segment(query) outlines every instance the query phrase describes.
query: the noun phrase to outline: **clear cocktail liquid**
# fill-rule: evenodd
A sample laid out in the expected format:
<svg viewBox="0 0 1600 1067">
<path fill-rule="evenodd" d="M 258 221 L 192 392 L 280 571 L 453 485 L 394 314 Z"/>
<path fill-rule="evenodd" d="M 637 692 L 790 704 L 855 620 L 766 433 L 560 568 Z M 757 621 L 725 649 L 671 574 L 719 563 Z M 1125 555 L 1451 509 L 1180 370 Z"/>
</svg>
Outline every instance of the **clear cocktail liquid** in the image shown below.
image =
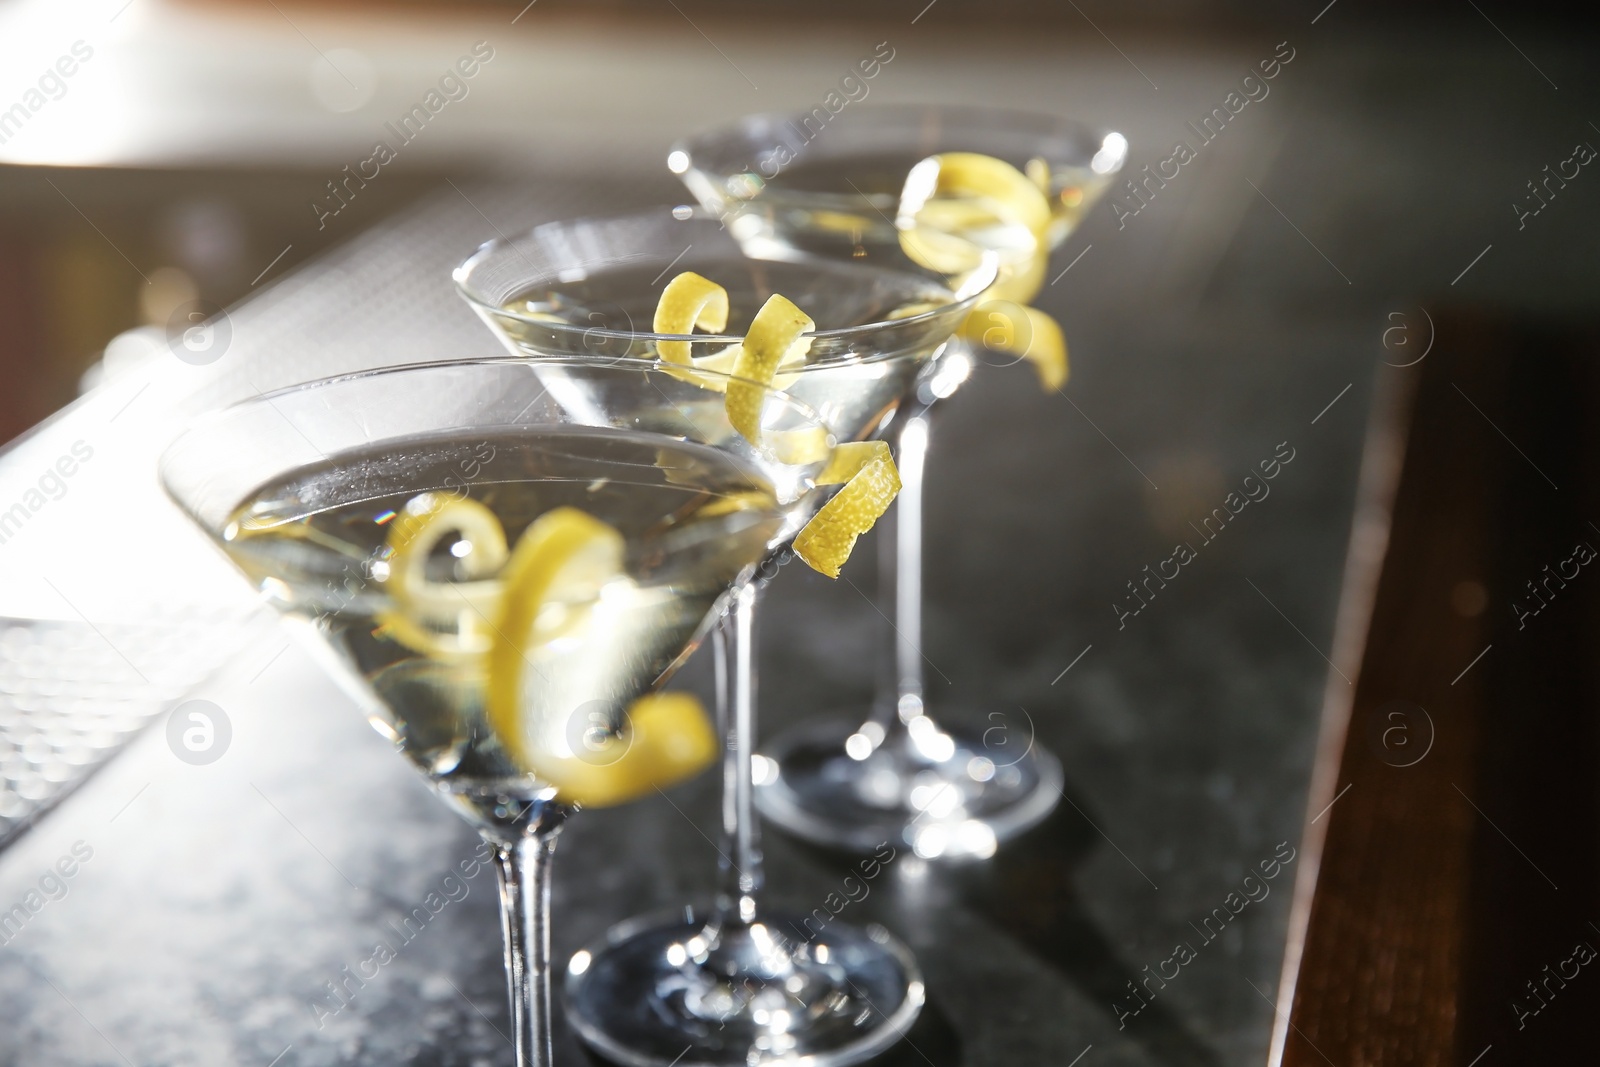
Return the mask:
<svg viewBox="0 0 1600 1067">
<path fill-rule="evenodd" d="M 556 507 L 575 507 L 617 529 L 626 544 L 623 573 L 586 594 L 586 602 L 542 606 L 585 622 L 522 652 L 521 709 L 534 720 L 592 729 L 594 708 L 619 712 L 668 674 L 696 643 L 718 598 L 784 534 L 786 518 L 768 480 L 726 452 L 659 434 L 610 429 L 549 427 L 535 430 L 502 429 L 387 443 L 368 452 L 346 452 L 266 484 L 240 505 L 228 530 L 227 551 L 261 587 L 314 627 L 381 699 L 365 702 L 375 723 L 468 817 L 496 821 L 507 799 L 532 799 L 545 787 L 515 764 L 484 716 L 485 641 L 492 639 L 494 608 L 474 609 L 464 600 L 459 619 L 410 616 L 411 639 L 397 635 L 393 618 L 406 612 L 390 588 L 393 524 L 406 505 L 424 492 L 473 499 L 497 516 L 510 547 L 533 521 Z M 473 570 L 471 540 L 447 532 L 430 551 L 422 572 L 435 590 L 496 578 Z"/>
<path fill-rule="evenodd" d="M 835 232 L 853 226 L 866 235 L 883 235 L 897 215 L 901 194 L 911 169 L 924 157 L 903 152 L 853 154 L 847 158 L 798 158 L 769 179 L 751 180 L 746 199 L 758 200 L 767 210 L 779 231 L 797 232 L 811 229 Z M 1052 214 L 1046 243 L 1054 248 L 1079 224 L 1087 207 L 1095 202 L 1110 180 L 1086 167 L 1058 165 L 1052 168 L 1044 159 L 1008 158 L 1007 162 L 1028 174 L 1043 174 L 1043 192 Z M 989 246 L 1004 254 L 1009 242 L 1001 239 Z"/>
<path fill-rule="evenodd" d="M 903 269 L 874 268 L 860 263 L 808 261 L 802 266 L 777 260 L 747 259 L 709 278 L 728 291 L 730 308 L 726 334 L 740 337 L 769 296 L 781 293 L 813 318 L 819 333 L 889 320 L 947 305 L 956 298 L 940 280 Z M 860 350 L 838 352 L 834 347 L 814 348 L 812 356 L 782 366 L 773 385 L 814 409 L 822 422 L 844 441 L 872 432 L 906 395 L 925 364 L 946 338 L 909 330 L 894 335 L 898 350 L 878 337 L 866 337 Z M 552 316 L 596 332 L 584 340 L 594 353 L 653 358 L 658 354 L 642 342 L 627 342 L 604 331 L 650 331 L 664 278 L 659 267 L 649 265 L 635 269 L 617 269 L 575 280 L 550 282 L 525 290 L 501 306 L 516 316 Z M 494 322 L 528 351 L 540 351 L 539 325 L 507 315 Z M 693 354 L 698 364 L 732 374 L 733 365 L 701 362 L 729 346 L 712 334 L 698 334 Z"/>
</svg>

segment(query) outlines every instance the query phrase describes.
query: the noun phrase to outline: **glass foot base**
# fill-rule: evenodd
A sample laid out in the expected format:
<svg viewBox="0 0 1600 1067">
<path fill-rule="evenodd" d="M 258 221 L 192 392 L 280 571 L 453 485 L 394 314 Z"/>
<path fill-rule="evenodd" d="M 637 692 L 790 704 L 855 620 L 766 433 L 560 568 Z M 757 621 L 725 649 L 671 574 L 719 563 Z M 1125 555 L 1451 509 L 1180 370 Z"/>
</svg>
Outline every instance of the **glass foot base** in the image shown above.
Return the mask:
<svg viewBox="0 0 1600 1067">
<path fill-rule="evenodd" d="M 938 724 L 920 715 L 910 731 L 885 739 L 857 720 L 814 723 L 786 732 L 764 750 L 765 762 L 757 767 L 756 805 L 764 818 L 803 839 L 828 847 L 867 854 L 887 843 L 928 859 L 977 859 L 992 855 L 998 844 L 1036 825 L 1054 809 L 1062 793 L 1063 775 L 1059 761 L 1047 751 L 1003 725 Z"/>
<path fill-rule="evenodd" d="M 780 1061 L 799 1061 L 815 1067 L 840 1067 L 869 1058 L 896 1043 L 916 1019 L 925 998 L 920 973 L 908 949 L 883 929 L 778 914 L 758 923 L 725 925 L 711 934 L 707 916 L 689 910 L 632 920 L 612 928 L 601 942 L 576 953 L 568 965 L 565 985 L 566 1015 L 582 1039 L 603 1057 L 631 1067 L 748 1067 Z"/>
</svg>

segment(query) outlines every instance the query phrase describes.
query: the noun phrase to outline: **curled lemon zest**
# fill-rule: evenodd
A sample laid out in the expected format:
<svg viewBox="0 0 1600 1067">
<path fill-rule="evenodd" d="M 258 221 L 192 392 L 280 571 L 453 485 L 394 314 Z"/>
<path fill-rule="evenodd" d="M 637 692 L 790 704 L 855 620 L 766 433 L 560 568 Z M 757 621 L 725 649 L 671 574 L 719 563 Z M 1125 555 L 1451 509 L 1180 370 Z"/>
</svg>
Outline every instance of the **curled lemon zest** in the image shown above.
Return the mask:
<svg viewBox="0 0 1600 1067">
<path fill-rule="evenodd" d="M 576 508 L 560 506 L 539 517 L 522 533 L 505 567 L 504 586 L 487 656 L 486 715 L 502 744 L 517 766 L 554 786 L 562 801 L 587 806 L 615 805 L 696 774 L 715 757 L 716 743 L 708 718 L 695 697 L 680 693 L 647 695 L 631 703 L 619 731 L 583 743 L 584 752 L 558 752 L 541 740 L 553 726 L 561 730 L 572 724 L 553 724 L 531 712 L 522 697 L 525 671 L 533 669 L 529 657 L 589 622 L 591 609 L 608 583 L 623 580 L 624 539 L 616 529 Z"/>
<path fill-rule="evenodd" d="M 810 339 L 804 336 L 815 328 L 813 320 L 781 294 L 774 294 L 763 304 L 748 328 L 733 369 L 734 380 L 728 382 L 726 406 L 729 421 L 738 432 L 753 444 L 760 445 L 762 436 L 761 417 L 765 399 L 780 366 L 796 350 L 802 358 L 810 346 Z"/>
<path fill-rule="evenodd" d="M 725 330 L 729 312 L 728 294 L 723 287 L 693 272 L 682 272 L 668 282 L 658 302 L 653 319 L 653 333 L 688 335 L 699 329 L 718 334 Z M 692 342 L 685 340 L 664 340 L 657 343 L 657 351 L 663 361 L 681 364 L 691 364 Z"/>
<path fill-rule="evenodd" d="M 706 388 L 725 390 L 725 409 L 730 425 L 751 444 L 785 464 L 804 465 L 828 461 L 817 485 L 845 485 L 804 527 L 794 543 L 796 553 L 810 565 L 831 577 L 837 577 L 859 535 L 872 527 L 897 494 L 901 484 L 887 445 L 877 442 L 836 445 L 824 426 L 775 432 L 762 427 L 762 414 L 769 389 L 786 385 L 781 369 L 795 366 L 788 379 L 792 382 L 810 349 L 815 322 L 789 299 L 775 293 L 765 302 L 752 321 L 743 340 L 715 354 L 693 361 L 695 368 L 725 370 L 733 377 L 703 383 Z M 931 309 L 936 305 L 920 303 L 903 307 L 890 317 L 908 317 Z M 710 506 L 737 511 L 740 502 L 730 499 Z"/>
<path fill-rule="evenodd" d="M 960 332 L 962 338 L 992 350 L 1009 351 L 1033 364 L 1045 389 L 1056 390 L 1066 381 L 1068 370 L 1066 345 L 1060 326 L 1044 312 L 1025 306 L 1042 288 L 1046 272 L 1052 214 L 1048 194 L 1050 177 L 1048 164 L 1040 158 L 1029 159 L 1024 172 L 999 159 L 978 154 L 956 152 L 933 156 L 921 162 L 909 173 L 901 203 L 901 245 L 910 258 L 932 269 L 956 273 L 973 269 L 983 247 L 986 228 L 1007 224 L 1026 228 L 1033 236 L 1031 254 L 1004 256 L 999 278 L 990 290 L 992 298 L 970 313 Z"/>
<path fill-rule="evenodd" d="M 802 529 L 792 545 L 795 553 L 812 568 L 831 578 L 837 578 L 858 537 L 870 529 L 889 507 L 902 485 L 887 443 L 879 441 L 842 444 L 836 447 L 828 465 L 818 477 L 818 485 L 843 483 L 843 487 Z"/>
<path fill-rule="evenodd" d="M 960 334 L 968 342 L 992 351 L 1009 353 L 1033 364 L 1043 388 L 1054 392 L 1066 383 L 1069 371 L 1068 353 L 1062 331 L 1053 318 L 1038 309 L 1007 300 L 984 301 L 971 311 L 961 327 Z"/>
<path fill-rule="evenodd" d="M 504 532 L 498 519 L 486 506 L 470 498 L 430 492 L 413 497 L 394 519 L 386 535 L 385 554 L 388 571 L 383 584 L 395 608 L 377 612 L 378 634 L 425 654 L 442 658 L 456 658 L 480 653 L 487 648 L 487 629 L 500 593 L 500 582 L 490 577 L 506 563 L 508 553 Z M 427 577 L 427 561 L 441 541 L 453 535 L 470 548 L 454 564 L 465 580 L 440 583 Z"/>
</svg>

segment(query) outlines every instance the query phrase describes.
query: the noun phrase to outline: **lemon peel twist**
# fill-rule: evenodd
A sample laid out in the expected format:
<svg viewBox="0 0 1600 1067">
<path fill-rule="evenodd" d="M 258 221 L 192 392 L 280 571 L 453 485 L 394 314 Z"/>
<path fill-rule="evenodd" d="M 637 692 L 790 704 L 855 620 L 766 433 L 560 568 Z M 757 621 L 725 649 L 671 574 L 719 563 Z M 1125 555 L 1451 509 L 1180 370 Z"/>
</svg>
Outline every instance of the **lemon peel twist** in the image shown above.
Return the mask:
<svg viewBox="0 0 1600 1067">
<path fill-rule="evenodd" d="M 870 530 L 896 496 L 901 484 L 888 447 L 880 441 L 834 445 L 825 427 L 780 432 L 763 430 L 761 417 L 769 389 L 783 385 L 780 368 L 803 361 L 811 346 L 815 322 L 787 297 L 771 295 L 754 317 L 742 340 L 715 354 L 693 361 L 696 368 L 716 369 L 732 375 L 731 379 L 704 381 L 703 387 L 725 391 L 725 408 L 730 425 L 751 444 L 771 452 L 781 463 L 806 464 L 829 460 L 816 485 L 845 485 L 803 528 L 793 544 L 797 555 L 818 571 L 836 579 L 860 534 Z M 657 309 L 657 321 L 663 318 L 662 309 L 685 298 L 674 294 L 675 278 L 664 291 Z M 710 506 L 734 511 L 743 505 L 736 498 Z M 900 318 L 934 307 L 920 304 L 901 309 Z M 705 279 L 685 274 L 700 280 L 685 292 L 703 293 Z M 682 311 L 670 311 L 668 320 L 681 322 Z"/>
<path fill-rule="evenodd" d="M 945 235 L 959 236 L 987 224 L 1016 225 L 1041 238 L 1052 222 L 1049 202 L 1037 183 L 1009 163 L 990 156 L 969 152 L 950 152 L 933 155 L 917 163 L 908 174 L 901 197 L 902 245 L 909 234 L 915 240 L 924 227 Z M 936 264 L 923 264 L 933 269 L 948 269 Z"/>
<path fill-rule="evenodd" d="M 486 659 L 485 716 L 518 767 L 555 786 L 561 800 L 586 806 L 604 806 L 622 803 L 695 774 L 715 758 L 716 744 L 709 721 L 698 701 L 686 693 L 644 696 L 630 704 L 622 731 L 574 746 L 565 736 L 568 723 L 552 724 L 546 717 L 530 714 L 521 692 L 529 655 L 580 625 L 606 585 L 623 577 L 624 539 L 616 529 L 578 509 L 561 506 L 543 514 L 524 531 L 504 568 L 505 592 L 498 606 Z M 553 725 L 564 739 L 563 752 L 548 740 Z"/>
<path fill-rule="evenodd" d="M 758 310 L 747 331 L 732 372 L 734 379 L 727 386 L 726 408 L 729 421 L 738 432 L 753 444 L 759 444 L 761 439 L 761 415 L 767 391 L 772 385 L 780 365 L 795 352 L 802 359 L 810 347 L 811 339 L 805 336 L 815 328 L 815 322 L 787 298 L 775 293 Z"/>
<path fill-rule="evenodd" d="M 394 607 L 378 612 L 378 634 L 434 659 L 479 664 L 485 687 L 485 713 L 493 730 L 517 767 L 554 786 L 563 801 L 592 807 L 621 803 L 696 774 L 716 758 L 716 742 L 708 716 L 692 694 L 648 694 L 629 705 L 621 729 L 582 743 L 582 751 L 558 752 L 545 741 L 550 723 L 531 717 L 522 699 L 523 676 L 531 655 L 583 626 L 602 586 L 622 577 L 623 541 L 617 530 L 573 507 L 554 508 L 532 523 L 509 552 L 501 523 L 489 508 L 471 498 L 424 492 L 402 508 L 387 533 L 384 556 L 389 569 L 382 582 Z M 452 535 L 470 546 L 455 565 L 465 581 L 439 582 L 427 576 L 427 562 L 441 542 Z"/>
<path fill-rule="evenodd" d="M 725 409 L 731 425 L 752 444 L 770 451 L 783 463 L 797 464 L 813 463 L 827 456 L 830 442 L 823 427 L 789 431 L 762 431 L 761 416 L 768 389 L 782 389 L 793 383 L 811 347 L 814 322 L 792 302 L 775 293 L 757 312 L 744 339 L 707 355 L 687 358 L 682 363 L 717 375 L 694 376 L 667 366 L 666 372 L 709 391 L 725 393 Z M 720 285 L 686 271 L 669 282 L 658 302 L 655 321 L 681 323 L 689 313 L 685 301 L 708 298 L 725 310 L 729 299 Z M 661 341 L 657 349 L 688 342 Z M 726 328 L 726 310 L 717 329 Z M 686 277 L 694 281 L 680 285 Z"/>
<path fill-rule="evenodd" d="M 729 310 L 728 294 L 723 287 L 693 272 L 686 271 L 677 275 L 667 283 L 659 300 L 654 315 L 652 329 L 657 334 L 690 335 L 698 328 L 717 334 L 726 329 Z M 657 343 L 657 351 L 663 361 L 687 365 L 691 363 L 692 342 L 685 340 L 664 340 Z"/>
<path fill-rule="evenodd" d="M 413 497 L 397 515 L 387 533 L 384 553 L 388 571 L 383 583 L 396 608 L 376 613 L 380 633 L 411 649 L 438 658 L 458 658 L 482 653 L 488 645 L 487 629 L 500 593 L 500 582 L 488 577 L 505 565 L 508 553 L 503 529 L 491 510 L 473 499 L 431 492 Z M 427 562 L 439 543 L 452 534 L 469 548 L 453 565 L 467 580 L 440 582 L 427 577 Z"/>
<path fill-rule="evenodd" d="M 901 482 L 887 443 L 880 441 L 841 444 L 836 447 L 828 465 L 816 480 L 819 485 L 844 483 L 844 487 L 818 511 L 796 537 L 792 547 L 795 553 L 812 568 L 831 578 L 837 578 L 858 537 L 873 527 L 900 491 Z"/>
<path fill-rule="evenodd" d="M 887 445 L 882 442 L 845 443 L 827 450 L 826 437 L 800 431 L 774 436 L 779 460 L 791 463 L 810 463 L 827 456 L 829 462 L 816 479 L 816 485 L 846 484 L 807 524 L 793 542 L 796 555 L 827 577 L 837 578 L 859 535 L 871 529 L 900 490 L 900 480 Z M 727 395 L 728 419 L 752 443 L 760 443 L 760 408 L 766 394 L 753 383 L 769 386 L 787 354 L 808 349 L 814 322 L 787 298 L 776 294 L 769 298 L 750 325 Z"/>
<path fill-rule="evenodd" d="M 1044 389 L 1051 391 L 1061 389 L 1069 376 L 1069 362 L 1065 339 L 1059 326 L 1052 317 L 1038 309 L 1008 300 L 1000 299 L 982 302 L 969 313 L 958 332 L 961 337 L 971 343 L 993 351 L 1005 352 L 1032 363 Z"/>
<path fill-rule="evenodd" d="M 619 804 L 690 778 L 712 763 L 718 754 L 720 741 L 701 702 L 692 694 L 676 691 L 643 695 L 628 706 L 620 734 L 605 733 L 598 741 L 581 741 L 586 754 L 562 760 L 557 783 L 560 799 L 588 808 Z M 546 778 L 552 764 L 546 760 Z"/>
<path fill-rule="evenodd" d="M 992 298 L 971 311 L 960 332 L 964 339 L 992 350 L 1009 352 L 1033 364 L 1044 389 L 1059 389 L 1068 376 L 1067 350 L 1060 326 L 1044 312 L 1026 305 L 1042 288 L 1046 270 L 1052 214 L 1047 196 L 1048 169 L 1041 159 L 1029 160 L 1027 174 L 1002 160 L 976 153 L 952 152 L 928 157 L 911 169 L 901 197 L 900 243 L 907 256 L 927 268 L 957 274 L 976 268 L 990 231 L 1021 228 L 1031 235 L 1031 252 L 1006 255 L 1000 279 L 991 287 Z"/>
</svg>

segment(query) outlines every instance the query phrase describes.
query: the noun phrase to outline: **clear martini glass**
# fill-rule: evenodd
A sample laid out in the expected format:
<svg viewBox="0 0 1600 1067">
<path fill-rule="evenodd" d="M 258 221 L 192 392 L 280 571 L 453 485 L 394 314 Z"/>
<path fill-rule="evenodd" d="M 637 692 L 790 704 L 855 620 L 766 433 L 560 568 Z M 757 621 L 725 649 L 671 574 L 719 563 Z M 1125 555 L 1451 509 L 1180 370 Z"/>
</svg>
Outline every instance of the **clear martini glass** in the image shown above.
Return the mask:
<svg viewBox="0 0 1600 1067">
<path fill-rule="evenodd" d="M 802 361 L 782 367 L 775 385 L 812 406 L 839 441 L 868 439 L 890 424 L 996 273 L 992 257 L 960 287 L 912 263 L 890 242 L 848 259 L 807 256 L 785 245 L 735 240 L 717 218 L 677 208 L 643 214 L 553 223 L 511 240 L 492 241 L 461 266 L 455 275 L 463 295 L 514 352 L 537 359 L 582 352 L 613 359 L 656 357 L 673 348 L 693 361 L 717 361 L 771 293 L 786 295 L 820 324 Z M 646 1067 L 804 1062 L 821 1067 L 856 1062 L 894 1044 L 914 1020 L 924 1000 L 920 976 L 911 954 L 884 929 L 784 914 L 760 903 L 764 881 L 752 775 L 756 710 L 754 637 L 759 581 L 740 591 L 717 633 L 720 725 L 725 736 L 720 886 L 710 912 L 680 909 L 623 923 L 569 962 L 566 986 L 567 1015 L 586 1042 L 610 1060 Z M 731 305 L 727 334 L 657 335 L 647 331 L 663 286 L 679 271 L 694 271 L 726 287 Z"/>
<path fill-rule="evenodd" d="M 902 843 L 924 858 L 981 858 L 1046 817 L 1059 800 L 1063 780 L 1059 760 L 1032 739 L 1032 723 L 1014 723 L 1005 711 L 936 719 L 926 706 L 922 654 L 922 501 L 930 425 L 928 408 L 960 387 L 980 355 L 959 341 L 948 348 L 941 371 L 920 381 L 917 402 L 900 417 L 893 430 L 903 486 L 895 511 L 895 537 L 882 539 L 881 581 L 892 582 L 895 620 L 872 708 L 805 724 L 775 739 L 763 752 L 771 764 L 755 799 L 764 816 L 795 835 L 826 846 L 867 853 L 884 840 Z M 901 194 L 913 165 L 934 154 L 959 151 L 994 156 L 1041 180 L 1051 212 L 1042 250 L 1032 235 L 995 231 L 1002 276 L 1043 269 L 1042 257 L 1062 244 L 1121 169 L 1128 147 L 1123 135 L 1046 115 L 981 108 L 906 105 L 849 109 L 824 121 L 816 114 L 756 115 L 677 143 L 667 160 L 705 209 L 725 219 L 732 233 L 760 247 L 781 246 L 824 257 L 849 258 L 860 248 L 897 241 Z"/>
<path fill-rule="evenodd" d="M 786 464 L 734 431 L 722 413 L 723 375 L 629 361 L 610 363 L 496 358 L 400 367 L 301 385 L 226 408 L 197 422 L 164 453 L 160 474 L 169 493 L 263 593 L 294 620 L 363 706 L 373 724 L 493 847 L 499 879 L 518 1067 L 547 1067 L 551 1062 L 549 934 L 551 864 L 558 833 L 573 808 L 544 775 L 529 770 L 530 745 L 547 757 L 618 759 L 605 740 L 646 745 L 623 711 L 666 680 L 768 554 L 795 535 L 820 461 Z M 512 573 L 535 527 L 576 510 L 613 528 L 618 551 L 609 569 L 581 551 L 559 597 L 547 586 L 526 635 L 547 632 L 547 640 L 522 640 L 507 606 L 520 590 Z M 761 398 L 761 429 L 829 440 L 814 411 L 770 389 Z M 511 647 L 511 728 L 496 713 L 496 688 L 509 680 L 498 650 Z M 446 532 L 415 526 L 418 514 L 447 514 L 467 516 Z M 656 736 L 668 749 L 681 738 Z"/>
</svg>

